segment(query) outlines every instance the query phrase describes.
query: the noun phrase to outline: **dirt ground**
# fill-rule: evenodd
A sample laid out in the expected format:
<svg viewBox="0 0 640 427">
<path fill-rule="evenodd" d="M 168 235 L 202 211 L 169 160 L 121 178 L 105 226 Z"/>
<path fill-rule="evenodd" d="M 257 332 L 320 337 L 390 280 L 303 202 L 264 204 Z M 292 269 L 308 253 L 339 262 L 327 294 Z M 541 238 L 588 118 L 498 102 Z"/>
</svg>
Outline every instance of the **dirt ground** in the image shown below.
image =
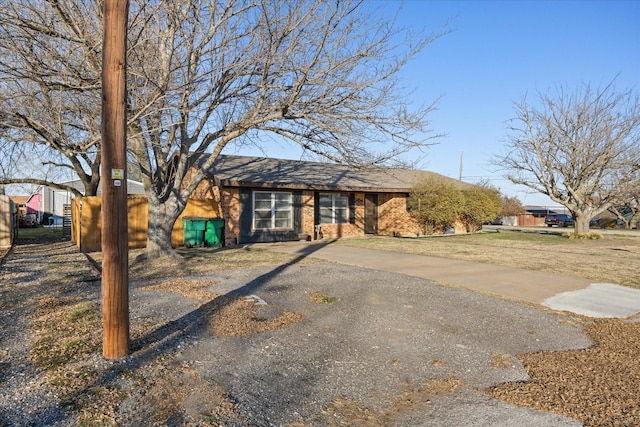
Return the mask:
<svg viewBox="0 0 640 427">
<path fill-rule="evenodd" d="M 264 337 L 258 341 L 242 341 L 246 345 L 257 345 L 257 351 L 265 353 L 260 364 L 295 348 L 282 348 L 274 333 L 286 329 L 294 336 L 312 325 L 319 313 L 341 300 L 325 290 L 309 288 L 304 301 L 294 304 L 263 305 L 260 297 L 235 294 L 225 287 L 227 282 L 240 281 L 251 271 L 266 272 L 261 276 L 277 281 L 278 273 L 295 262 L 298 269 L 314 263 L 308 260 L 295 260 L 288 256 L 246 249 L 190 251 L 179 265 L 154 263 L 132 265 L 130 270 L 131 288 L 139 304 L 131 318 L 131 356 L 117 362 L 101 358 L 100 275 L 90 261 L 100 265 L 99 253 L 88 259 L 67 242 L 55 240 L 47 242 L 20 242 L 7 257 L 0 270 L 0 305 L 2 329 L 0 337 L 0 426 L 20 425 L 25 419 L 29 425 L 203 425 L 283 425 L 264 417 L 260 423 L 252 421 L 250 405 L 222 385 L 240 380 L 230 371 L 227 379 L 208 373 L 198 365 L 207 361 L 191 356 L 211 344 L 211 354 L 227 349 L 240 350 L 239 337 Z M 587 426 L 640 426 L 640 362 L 640 325 L 638 316 L 625 320 L 559 316 L 555 322 L 569 329 L 582 330 L 593 344 L 570 350 L 538 350 L 534 341 L 530 351 L 513 355 L 497 352 L 490 354 L 490 369 L 510 371 L 521 364 L 528 376 L 487 386 L 481 393 L 504 402 L 570 417 Z M 409 420 L 441 397 L 458 395 L 470 383 L 468 378 L 449 373 L 423 377 L 419 382 L 407 376 L 404 388 L 390 395 L 381 405 L 369 405 L 347 395 L 335 395 L 309 418 L 293 416 L 287 426 L 369 426 L 416 425 Z M 443 358 L 432 357 L 419 365 L 436 373 L 455 364 Z M 401 357 L 387 359 L 385 370 L 403 369 L 407 362 Z M 288 366 L 273 374 L 286 383 L 287 369 L 315 370 L 319 367 Z M 351 369 L 360 369 L 356 353 L 343 361 Z M 320 329 L 321 334 L 332 336 L 335 326 L 328 323 Z M 273 295 L 287 295 L 281 284 L 272 288 Z M 350 343 L 337 340 L 336 348 L 350 349 Z M 300 402 L 312 399 L 305 392 L 299 391 Z M 345 268 L 334 274 L 344 280 Z M 373 307 L 385 303 L 374 300 Z M 313 337 L 299 336 L 303 342 Z M 566 420 L 556 425 L 572 425 Z M 262 402 L 266 397 L 255 395 Z"/>
</svg>

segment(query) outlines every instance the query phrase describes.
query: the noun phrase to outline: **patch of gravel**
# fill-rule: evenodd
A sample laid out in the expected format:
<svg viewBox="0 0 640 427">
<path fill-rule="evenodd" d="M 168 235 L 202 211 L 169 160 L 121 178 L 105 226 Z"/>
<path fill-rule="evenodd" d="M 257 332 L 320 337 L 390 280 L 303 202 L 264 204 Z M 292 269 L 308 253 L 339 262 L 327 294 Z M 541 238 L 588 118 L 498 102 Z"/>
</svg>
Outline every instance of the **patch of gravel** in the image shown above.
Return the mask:
<svg viewBox="0 0 640 427">
<path fill-rule="evenodd" d="M 55 293 L 64 293 L 69 290 L 65 286 L 57 287 L 55 281 L 57 276 L 74 275 L 86 268 L 86 261 L 83 255 L 74 250 L 69 242 L 52 241 L 46 244 L 34 244 L 16 245 L 4 260 L 0 272 L 0 425 L 68 425 L 74 422 L 75 416 L 59 403 L 56 389 L 50 385 L 42 371 L 36 367 L 30 356 L 32 340 L 30 335 L 31 319 L 38 300 L 43 294 L 44 289 L 53 288 Z M 43 268 L 43 260 L 49 269 L 55 270 L 55 274 L 49 275 Z"/>
<path fill-rule="evenodd" d="M 224 269 L 214 250 L 206 253 L 208 262 L 219 266 L 196 276 L 197 267 L 188 266 L 189 275 L 130 277 L 131 355 L 118 361 L 104 360 L 100 354 L 100 282 L 90 262 L 67 241 L 17 245 L 0 268 L 0 426 L 150 425 L 221 426 L 507 426 L 516 425 L 561 426 L 639 425 L 639 316 L 625 321 L 567 316 L 458 289 L 447 288 L 417 278 L 330 263 L 288 261 L 264 266 L 255 250 L 242 263 L 243 251 L 225 251 L 224 258 L 233 258 L 234 269 Z M 57 341 L 52 353 L 40 344 L 54 337 Z M 202 264 L 206 260 L 194 252 L 194 262 Z"/>
</svg>

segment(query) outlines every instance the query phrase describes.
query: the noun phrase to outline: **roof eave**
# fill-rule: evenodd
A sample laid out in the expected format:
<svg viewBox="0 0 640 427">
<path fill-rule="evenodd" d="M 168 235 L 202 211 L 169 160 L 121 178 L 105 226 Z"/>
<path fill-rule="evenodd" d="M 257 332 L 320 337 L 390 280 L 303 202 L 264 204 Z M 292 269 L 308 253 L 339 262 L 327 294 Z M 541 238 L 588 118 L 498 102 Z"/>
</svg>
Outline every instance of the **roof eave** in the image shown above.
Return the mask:
<svg viewBox="0 0 640 427">
<path fill-rule="evenodd" d="M 241 181 L 230 179 L 216 179 L 217 183 L 224 187 L 258 188 L 269 189 L 297 190 L 318 191 L 331 191 L 354 192 L 387 193 L 408 193 L 412 190 L 409 188 L 387 188 L 363 186 L 336 186 L 316 184 L 311 185 L 298 183 L 257 182 Z"/>
</svg>

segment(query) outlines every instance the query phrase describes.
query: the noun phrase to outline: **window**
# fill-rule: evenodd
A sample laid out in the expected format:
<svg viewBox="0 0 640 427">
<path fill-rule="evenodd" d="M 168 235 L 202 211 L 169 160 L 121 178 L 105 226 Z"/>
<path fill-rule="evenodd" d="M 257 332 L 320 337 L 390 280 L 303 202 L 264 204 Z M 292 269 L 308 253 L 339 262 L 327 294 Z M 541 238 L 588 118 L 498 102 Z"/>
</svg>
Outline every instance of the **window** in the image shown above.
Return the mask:
<svg viewBox="0 0 640 427">
<path fill-rule="evenodd" d="M 286 192 L 271 192 L 255 191 L 254 196 L 253 225 L 254 229 L 273 229 L 292 228 L 292 193 Z"/>
<path fill-rule="evenodd" d="M 348 198 L 347 194 L 333 193 L 320 193 L 319 198 L 319 206 L 320 224 L 344 224 L 348 223 Z"/>
</svg>

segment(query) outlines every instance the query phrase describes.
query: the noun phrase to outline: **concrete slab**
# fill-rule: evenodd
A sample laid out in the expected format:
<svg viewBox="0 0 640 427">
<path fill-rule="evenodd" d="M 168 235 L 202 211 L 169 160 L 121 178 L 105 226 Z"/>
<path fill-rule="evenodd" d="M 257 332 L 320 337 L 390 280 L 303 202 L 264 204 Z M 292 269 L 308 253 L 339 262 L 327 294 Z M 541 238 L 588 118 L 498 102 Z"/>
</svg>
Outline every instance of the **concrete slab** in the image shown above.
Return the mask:
<svg viewBox="0 0 640 427">
<path fill-rule="evenodd" d="M 608 283 L 593 283 L 585 289 L 561 293 L 544 301 L 543 305 L 554 310 L 567 311 L 592 317 L 607 318 L 626 318 L 640 312 L 640 290 L 630 288 Z"/>
</svg>

